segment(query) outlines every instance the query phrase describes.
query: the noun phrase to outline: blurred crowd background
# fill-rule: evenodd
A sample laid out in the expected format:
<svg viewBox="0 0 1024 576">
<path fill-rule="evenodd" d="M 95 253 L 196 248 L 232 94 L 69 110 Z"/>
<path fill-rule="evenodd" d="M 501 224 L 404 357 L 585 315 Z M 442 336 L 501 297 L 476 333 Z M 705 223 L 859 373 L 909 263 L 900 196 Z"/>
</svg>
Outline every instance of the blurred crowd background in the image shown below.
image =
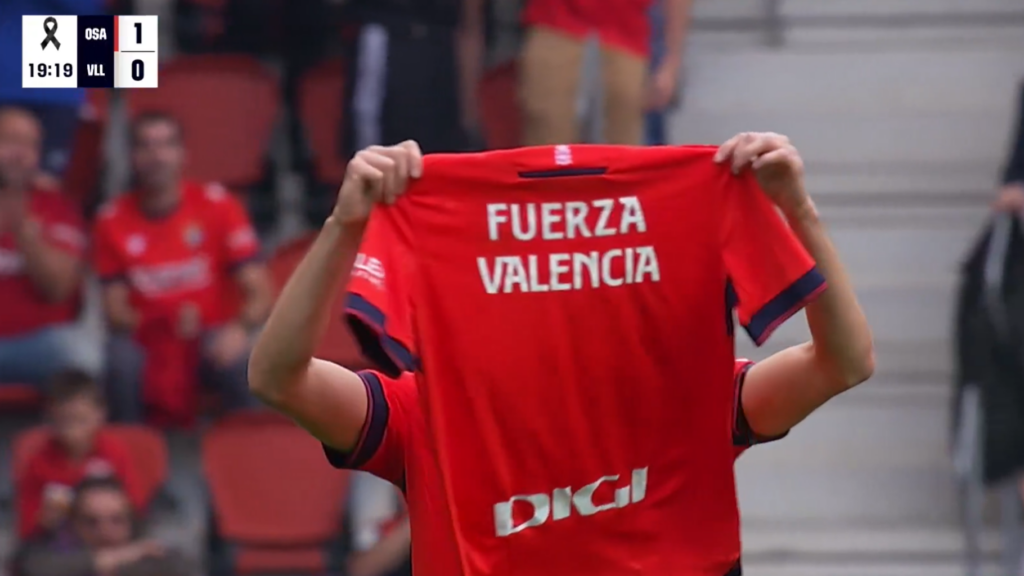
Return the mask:
<svg viewBox="0 0 1024 576">
<path fill-rule="evenodd" d="M 808 183 L 852 272 L 874 328 L 879 359 L 877 378 L 811 418 L 786 441 L 747 454 L 739 465 L 747 570 L 754 576 L 815 574 L 873 576 L 1018 573 L 1023 537 L 1017 476 L 1024 457 L 1023 260 L 1019 215 L 1024 208 L 1024 2 L 1011 0 L 479 0 L 413 0 L 0 0 L 0 500 L 0 553 L 9 574 L 23 576 L 258 574 L 407 575 L 410 537 L 399 492 L 385 482 L 328 468 L 317 443 L 288 422 L 258 408 L 247 393 L 245 371 L 249 348 L 274 298 L 330 209 L 348 157 L 361 147 L 416 138 L 427 152 L 471 151 L 541 143 L 715 144 L 742 130 L 790 134 L 808 163 Z M 154 90 L 25 90 L 20 87 L 22 14 L 159 14 L 161 87 Z M 321 356 L 353 368 L 366 366 L 340 322 L 323 342 Z M 794 321 L 768 345 L 768 353 L 805 337 Z M 740 351 L 756 359 L 766 354 L 742 341 Z"/>
</svg>

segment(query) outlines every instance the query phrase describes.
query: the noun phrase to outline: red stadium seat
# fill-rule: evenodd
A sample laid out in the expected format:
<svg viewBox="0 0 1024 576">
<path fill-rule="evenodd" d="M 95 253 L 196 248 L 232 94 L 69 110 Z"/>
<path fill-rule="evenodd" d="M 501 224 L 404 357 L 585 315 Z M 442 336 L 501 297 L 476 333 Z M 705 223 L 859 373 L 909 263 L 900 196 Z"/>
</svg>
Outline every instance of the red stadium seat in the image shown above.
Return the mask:
<svg viewBox="0 0 1024 576">
<path fill-rule="evenodd" d="M 139 479 L 146 497 L 146 501 L 150 502 L 166 481 L 168 472 L 168 449 L 163 435 L 151 428 L 135 425 L 116 425 L 112 424 L 107 426 L 107 430 L 120 439 L 126 445 L 137 468 Z M 32 454 L 39 450 L 49 437 L 49 429 L 45 426 L 38 426 L 19 433 L 12 442 L 12 472 L 15 480 L 21 475 L 28 460 Z"/>
<path fill-rule="evenodd" d="M 341 149 L 342 111 L 344 84 L 344 63 L 340 60 L 328 60 L 307 72 L 301 80 L 298 89 L 298 104 L 300 121 L 312 153 L 313 175 L 317 182 L 334 186 L 341 181 L 344 175 L 346 152 Z"/>
<path fill-rule="evenodd" d="M 240 413 L 228 416 L 217 423 L 204 435 L 202 443 L 202 462 L 211 497 L 216 536 L 232 548 L 232 571 L 241 574 L 274 573 L 323 573 L 328 565 L 328 550 L 340 534 L 349 479 L 348 474 L 333 470 L 326 464 L 322 450 L 316 441 L 290 421 L 273 415 Z"/>
<path fill-rule="evenodd" d="M 133 116 L 146 111 L 167 112 L 181 122 L 189 155 L 185 173 L 188 177 L 202 181 L 217 181 L 234 188 L 245 188 L 260 182 L 266 175 L 265 163 L 270 140 L 279 111 L 279 91 L 276 77 L 258 61 L 248 56 L 232 55 L 181 56 L 161 68 L 159 89 L 126 91 L 128 109 Z"/>
<path fill-rule="evenodd" d="M 41 393 L 35 386 L 24 384 L 5 383 L 0 385 L 0 411 L 8 412 L 34 411 L 39 409 L 42 403 L 43 397 Z"/>
<path fill-rule="evenodd" d="M 492 149 L 513 148 L 521 146 L 522 121 L 517 92 L 518 80 L 518 68 L 516 62 L 510 62 L 487 71 L 481 81 L 478 93 L 482 130 L 487 146 Z"/>
<path fill-rule="evenodd" d="M 335 300 L 333 309 L 330 314 L 331 320 L 327 331 L 317 350 L 317 357 L 322 358 L 352 369 L 360 369 L 370 367 L 362 357 L 355 340 L 343 318 L 344 308 L 344 298 L 340 294 Z M 268 265 L 275 289 L 279 293 L 295 268 L 304 256 L 317 235 L 311 234 L 297 239 L 278 248 L 269 260 Z"/>
</svg>

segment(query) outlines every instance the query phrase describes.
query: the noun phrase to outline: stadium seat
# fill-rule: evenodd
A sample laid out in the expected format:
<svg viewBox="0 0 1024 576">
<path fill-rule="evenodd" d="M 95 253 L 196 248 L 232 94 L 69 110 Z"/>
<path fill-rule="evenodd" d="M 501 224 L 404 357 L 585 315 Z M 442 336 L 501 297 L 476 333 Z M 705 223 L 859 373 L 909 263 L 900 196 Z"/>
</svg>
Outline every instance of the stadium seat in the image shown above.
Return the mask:
<svg viewBox="0 0 1024 576">
<path fill-rule="evenodd" d="M 282 573 L 324 573 L 332 563 L 332 551 L 340 536 L 349 479 L 347 474 L 329 468 L 318 443 L 290 421 L 271 413 L 230 414 L 208 430 L 202 439 L 202 462 L 212 504 L 213 530 L 218 549 L 212 550 L 214 563 L 235 574 Z"/>
<path fill-rule="evenodd" d="M 344 306 L 344 297 L 338 296 L 335 301 L 331 314 L 331 320 L 326 333 L 317 350 L 317 357 L 322 358 L 352 369 L 360 369 L 369 367 L 368 363 L 362 358 L 355 340 L 343 318 Z M 278 248 L 270 258 L 268 265 L 276 292 L 279 293 L 295 268 L 304 256 L 309 247 L 316 238 L 314 233 L 299 238 Z"/>
<path fill-rule="evenodd" d="M 521 134 L 522 128 L 521 111 L 517 100 L 518 68 L 514 61 L 494 68 L 486 72 L 481 81 L 478 93 L 481 127 L 487 146 L 492 149 L 513 148 L 521 145 Z"/>
<path fill-rule="evenodd" d="M 63 177 L 63 190 L 76 201 L 86 214 L 91 216 L 101 199 L 100 188 L 106 162 L 103 147 L 108 118 L 111 95 L 111 91 L 106 89 L 88 89 L 86 93 L 86 99 L 75 134 L 69 164 Z"/>
<path fill-rule="evenodd" d="M 276 77 L 255 58 L 238 55 L 198 55 L 179 57 L 160 69 L 160 85 L 158 89 L 125 91 L 130 115 L 151 111 L 170 113 L 181 122 L 189 155 L 186 169 L 188 177 L 202 181 L 217 181 L 237 190 L 244 190 L 264 181 L 267 176 L 266 164 L 269 145 L 279 111 L 279 91 Z"/>
<path fill-rule="evenodd" d="M 0 411 L 5 412 L 10 412 L 33 411 L 38 410 L 42 403 L 43 396 L 35 386 L 24 384 L 5 383 L 0 386 Z"/>
<path fill-rule="evenodd" d="M 314 179 L 319 182 L 337 186 L 344 175 L 346 152 L 341 149 L 342 121 L 342 108 L 344 85 L 344 65 L 341 60 L 333 59 L 324 62 L 308 71 L 300 81 L 298 92 L 298 103 L 300 120 L 312 155 L 311 159 Z"/>
</svg>

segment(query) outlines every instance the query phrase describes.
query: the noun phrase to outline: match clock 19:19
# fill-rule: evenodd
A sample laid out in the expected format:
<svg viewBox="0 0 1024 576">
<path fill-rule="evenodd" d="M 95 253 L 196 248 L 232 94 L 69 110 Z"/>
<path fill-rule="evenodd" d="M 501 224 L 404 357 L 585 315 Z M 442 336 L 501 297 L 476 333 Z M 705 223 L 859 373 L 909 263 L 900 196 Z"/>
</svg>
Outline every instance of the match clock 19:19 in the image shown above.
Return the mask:
<svg viewBox="0 0 1024 576">
<path fill-rule="evenodd" d="M 74 64 L 70 63 L 54 63 L 50 64 L 42 63 L 28 63 L 29 76 L 33 78 L 38 78 L 42 79 L 50 77 L 58 78 L 56 77 L 72 78 L 75 74 Z"/>
</svg>

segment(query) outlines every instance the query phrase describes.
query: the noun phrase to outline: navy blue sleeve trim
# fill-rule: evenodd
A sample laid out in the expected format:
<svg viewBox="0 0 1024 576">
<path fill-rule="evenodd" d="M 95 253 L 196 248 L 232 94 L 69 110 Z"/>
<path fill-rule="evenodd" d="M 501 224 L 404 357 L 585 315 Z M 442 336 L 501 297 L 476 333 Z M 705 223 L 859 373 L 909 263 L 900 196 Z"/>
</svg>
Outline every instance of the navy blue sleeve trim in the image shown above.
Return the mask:
<svg viewBox="0 0 1024 576">
<path fill-rule="evenodd" d="M 367 390 L 368 402 L 367 418 L 357 446 L 350 452 L 345 452 L 323 445 L 324 452 L 328 461 L 333 467 L 343 469 L 357 469 L 365 465 L 376 453 L 382 443 L 390 415 L 390 410 L 385 397 L 381 381 L 374 373 L 362 372 L 358 374 Z"/>
<path fill-rule="evenodd" d="M 404 345 L 387 334 L 385 316 L 382 311 L 358 294 L 349 294 L 346 303 L 346 319 L 365 357 L 378 367 L 386 375 L 395 379 L 403 372 L 415 372 L 419 367 L 419 360 Z"/>
<path fill-rule="evenodd" d="M 727 279 L 725 287 L 725 318 L 726 332 L 729 337 L 733 336 L 735 331 L 734 312 L 738 302 L 738 298 L 731 279 Z"/>
<path fill-rule="evenodd" d="M 735 378 L 735 399 L 733 433 L 733 445 L 737 447 L 747 447 L 777 441 L 787 436 L 789 432 L 774 436 L 767 436 L 759 435 L 751 429 L 743 408 L 742 397 L 742 391 L 748 371 L 755 364 L 751 362 L 745 365 Z"/>
<path fill-rule="evenodd" d="M 760 346 L 767 340 L 777 327 L 786 321 L 825 288 L 825 280 L 816 267 L 810 270 L 777 295 L 753 315 L 745 327 L 747 332 L 756 345 Z"/>
</svg>

